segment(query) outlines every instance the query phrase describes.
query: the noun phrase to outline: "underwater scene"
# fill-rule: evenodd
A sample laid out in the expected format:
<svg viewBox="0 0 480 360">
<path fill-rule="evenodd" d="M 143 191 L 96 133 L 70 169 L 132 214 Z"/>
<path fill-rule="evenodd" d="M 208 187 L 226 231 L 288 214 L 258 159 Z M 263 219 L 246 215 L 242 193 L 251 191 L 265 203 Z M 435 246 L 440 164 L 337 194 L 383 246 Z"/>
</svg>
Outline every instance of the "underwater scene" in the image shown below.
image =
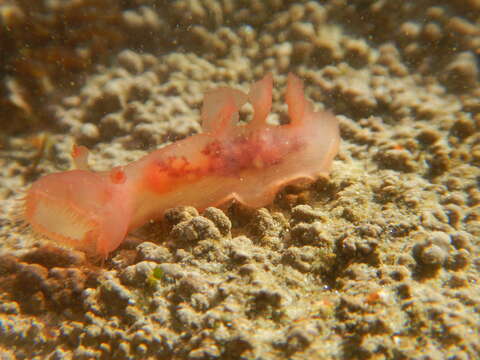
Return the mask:
<svg viewBox="0 0 480 360">
<path fill-rule="evenodd" d="M 0 0 L 0 360 L 91 360 L 334 359 L 457 360 L 480 359 L 480 0 L 327 0 L 323 1 L 245 0 Z"/>
</svg>

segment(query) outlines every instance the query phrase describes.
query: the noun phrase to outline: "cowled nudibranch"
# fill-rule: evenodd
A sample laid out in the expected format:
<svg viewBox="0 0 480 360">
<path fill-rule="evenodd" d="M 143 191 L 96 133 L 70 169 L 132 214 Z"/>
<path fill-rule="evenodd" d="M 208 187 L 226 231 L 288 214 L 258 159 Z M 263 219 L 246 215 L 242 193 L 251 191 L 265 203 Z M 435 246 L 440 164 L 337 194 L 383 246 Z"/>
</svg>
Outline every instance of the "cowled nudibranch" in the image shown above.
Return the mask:
<svg viewBox="0 0 480 360">
<path fill-rule="evenodd" d="M 167 209 L 178 206 L 189 205 L 201 210 L 209 206 L 219 205 L 233 199 L 251 207 L 261 207 L 271 202 L 280 188 L 299 179 L 314 179 L 320 176 L 328 176 L 334 158 L 338 151 L 340 141 L 338 121 L 331 113 L 323 111 L 313 111 L 313 105 L 304 97 L 302 81 L 293 74 L 288 74 L 286 98 L 290 123 L 282 125 L 268 125 L 266 119 L 272 104 L 272 76 L 268 75 L 252 85 L 248 94 L 224 86 L 205 94 L 201 115 L 203 132 L 181 140 L 159 149 L 130 164 L 100 172 L 90 171 L 87 164 L 88 150 L 84 147 L 74 147 L 72 154 L 77 169 L 46 175 L 32 184 L 25 197 L 24 217 L 36 232 L 58 242 L 104 257 L 117 248 L 129 232 L 152 220 L 160 219 Z M 248 100 L 254 109 L 253 118 L 247 124 L 239 125 L 239 110 Z"/>
</svg>

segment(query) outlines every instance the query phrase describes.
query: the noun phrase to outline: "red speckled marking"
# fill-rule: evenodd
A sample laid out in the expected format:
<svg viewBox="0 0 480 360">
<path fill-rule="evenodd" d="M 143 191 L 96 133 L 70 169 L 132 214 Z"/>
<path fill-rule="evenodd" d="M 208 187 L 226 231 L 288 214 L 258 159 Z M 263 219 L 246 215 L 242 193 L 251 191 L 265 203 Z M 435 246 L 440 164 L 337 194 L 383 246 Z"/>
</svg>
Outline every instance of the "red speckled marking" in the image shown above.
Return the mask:
<svg viewBox="0 0 480 360">
<path fill-rule="evenodd" d="M 206 174 L 206 167 L 194 166 L 184 157 L 178 157 L 172 156 L 163 161 L 158 161 L 149 166 L 146 173 L 146 180 L 148 185 L 158 193 L 164 193 L 173 190 L 176 186 L 189 183 L 194 181 Z"/>
<path fill-rule="evenodd" d="M 243 136 L 238 136 L 226 143 L 216 139 L 208 144 L 199 152 L 204 155 L 195 165 L 186 158 L 173 156 L 161 161 L 154 162 L 146 172 L 146 184 L 157 193 L 162 193 L 172 191 L 178 186 L 194 182 L 200 178 L 211 175 L 236 177 L 244 170 L 265 168 L 281 163 L 282 159 L 290 152 L 299 150 L 300 144 L 296 142 L 275 141 L 275 145 L 265 140 L 260 136 L 251 138 Z"/>
<path fill-rule="evenodd" d="M 242 171 L 253 168 L 266 168 L 281 163 L 283 157 L 293 151 L 297 151 L 301 145 L 297 142 L 286 143 L 281 141 L 276 141 L 272 144 L 261 137 L 247 138 L 243 136 L 238 136 L 230 143 L 226 145 L 218 141 L 214 141 L 208 144 L 201 152 L 209 158 L 210 168 L 209 172 L 224 176 L 237 176 Z"/>
</svg>

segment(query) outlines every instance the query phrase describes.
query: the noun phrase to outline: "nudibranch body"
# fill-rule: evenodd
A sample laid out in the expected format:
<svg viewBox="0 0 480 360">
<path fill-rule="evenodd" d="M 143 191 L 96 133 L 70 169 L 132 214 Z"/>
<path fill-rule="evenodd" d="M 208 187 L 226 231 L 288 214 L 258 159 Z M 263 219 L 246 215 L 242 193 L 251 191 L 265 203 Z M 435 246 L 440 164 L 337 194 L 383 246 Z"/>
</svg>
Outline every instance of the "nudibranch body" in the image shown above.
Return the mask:
<svg viewBox="0 0 480 360">
<path fill-rule="evenodd" d="M 185 205 L 194 206 L 200 210 L 234 199 L 248 206 L 259 207 L 267 205 L 282 186 L 303 178 L 314 179 L 320 176 L 328 176 L 340 142 L 338 121 L 331 113 L 322 111 L 314 112 L 312 104 L 304 97 L 302 83 L 294 74 L 289 74 L 286 95 L 290 123 L 276 126 L 267 124 L 266 119 L 272 104 L 272 76 L 268 75 L 252 85 L 248 94 L 226 87 L 216 89 L 205 95 L 202 111 L 202 124 L 204 132 L 189 137 L 159 149 L 132 163 L 103 172 L 89 171 L 87 164 L 88 150 L 84 147 L 76 147 L 72 153 L 77 169 L 44 176 L 35 182 L 28 191 L 25 198 L 25 218 L 35 231 L 59 242 L 105 257 L 119 246 L 129 231 L 139 227 L 151 220 L 160 219 L 168 208 Z M 243 125 L 238 125 L 239 110 L 248 100 L 254 108 L 253 120 Z"/>
</svg>

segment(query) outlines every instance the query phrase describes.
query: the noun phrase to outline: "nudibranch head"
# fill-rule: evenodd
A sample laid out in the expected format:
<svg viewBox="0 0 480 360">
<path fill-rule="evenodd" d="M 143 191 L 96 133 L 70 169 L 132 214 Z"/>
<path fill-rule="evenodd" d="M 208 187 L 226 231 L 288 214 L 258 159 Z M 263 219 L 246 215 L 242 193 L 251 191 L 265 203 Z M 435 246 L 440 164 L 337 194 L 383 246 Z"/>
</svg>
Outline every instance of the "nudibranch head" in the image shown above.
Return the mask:
<svg viewBox="0 0 480 360">
<path fill-rule="evenodd" d="M 73 170 L 44 176 L 33 184 L 26 194 L 25 201 L 25 217 L 35 231 L 56 241 L 97 255 L 105 256 L 119 245 L 127 234 L 130 213 L 122 195 L 121 186 L 111 182 L 110 178 L 99 174 L 84 170 Z"/>
</svg>

